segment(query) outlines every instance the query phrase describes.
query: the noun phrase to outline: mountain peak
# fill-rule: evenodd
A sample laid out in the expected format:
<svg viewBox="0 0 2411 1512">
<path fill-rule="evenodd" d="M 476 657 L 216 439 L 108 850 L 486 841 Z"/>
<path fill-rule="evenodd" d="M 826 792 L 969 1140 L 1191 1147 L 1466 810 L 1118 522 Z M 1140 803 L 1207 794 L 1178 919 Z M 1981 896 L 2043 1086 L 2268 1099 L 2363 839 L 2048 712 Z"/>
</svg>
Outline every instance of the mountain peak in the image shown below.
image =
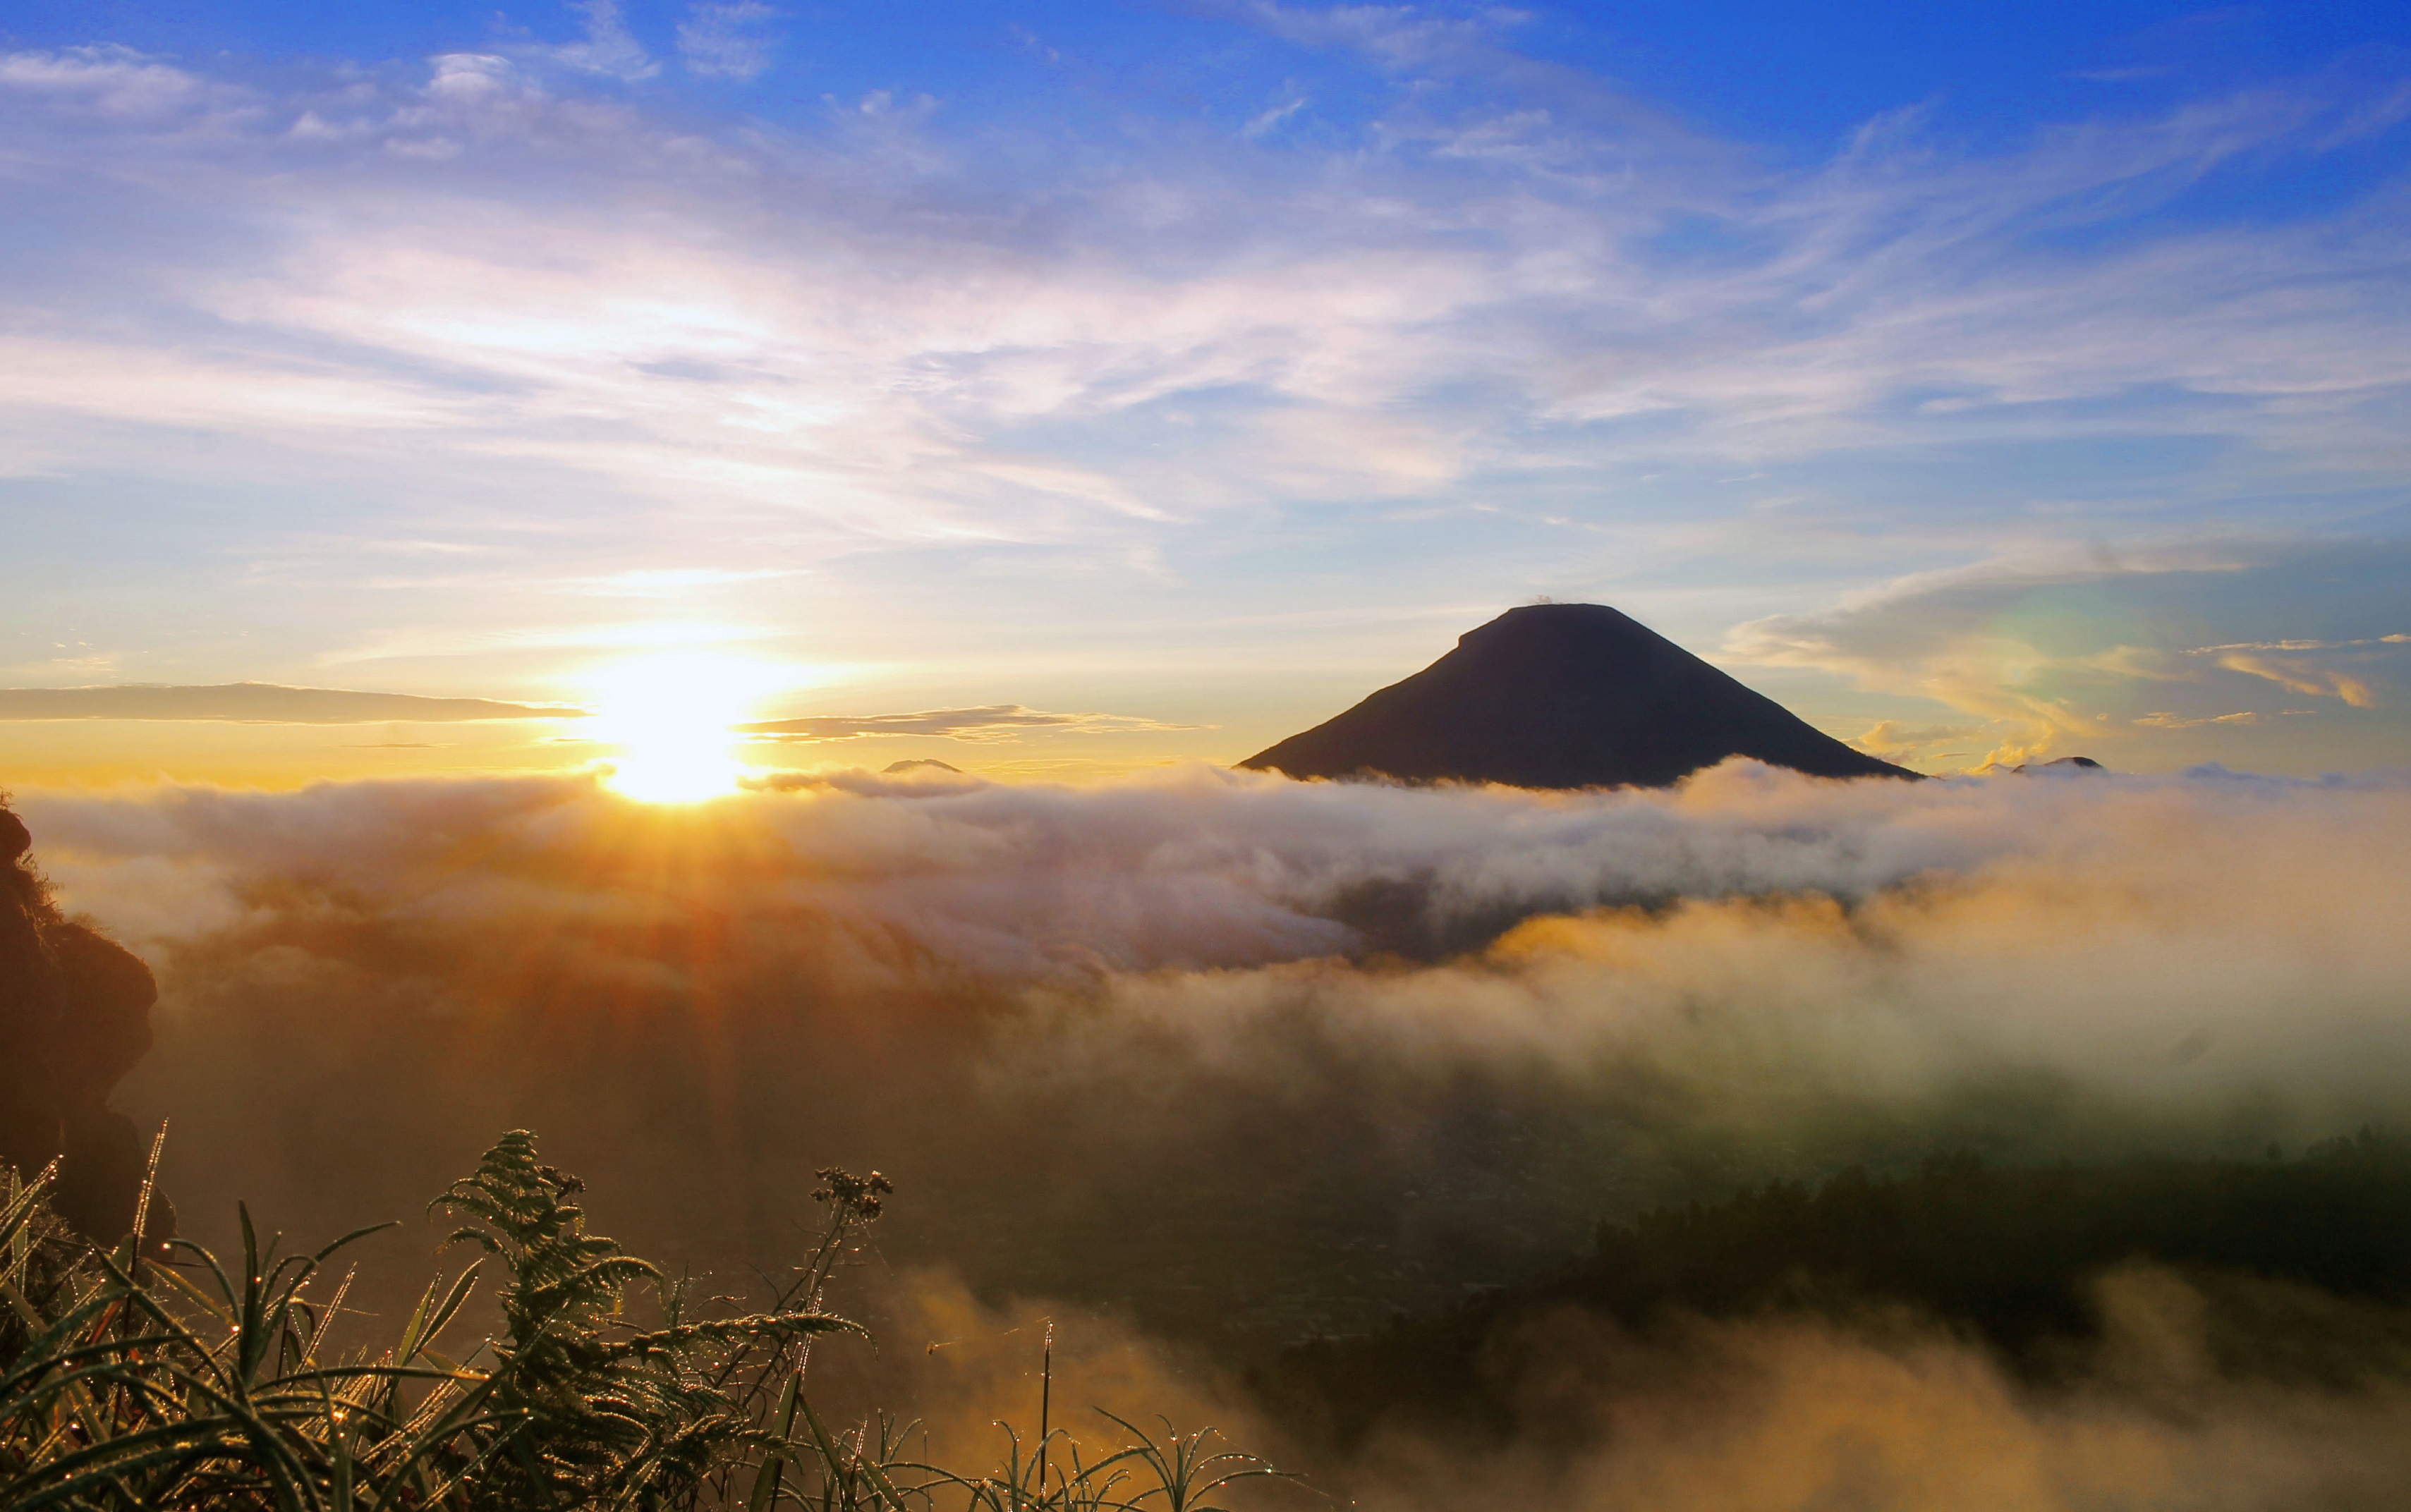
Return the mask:
<svg viewBox="0 0 2411 1512">
<path fill-rule="evenodd" d="M 1736 754 L 1820 777 L 1917 776 L 1850 748 L 1615 609 L 1600 604 L 1542 603 L 1515 608 L 1461 636 L 1455 649 L 1412 677 L 1381 690 L 1327 722 L 1281 742 L 1239 764 L 1305 778 L 1386 777 L 1410 781 L 1466 780 L 1549 789 L 1668 785 Z"/>
</svg>

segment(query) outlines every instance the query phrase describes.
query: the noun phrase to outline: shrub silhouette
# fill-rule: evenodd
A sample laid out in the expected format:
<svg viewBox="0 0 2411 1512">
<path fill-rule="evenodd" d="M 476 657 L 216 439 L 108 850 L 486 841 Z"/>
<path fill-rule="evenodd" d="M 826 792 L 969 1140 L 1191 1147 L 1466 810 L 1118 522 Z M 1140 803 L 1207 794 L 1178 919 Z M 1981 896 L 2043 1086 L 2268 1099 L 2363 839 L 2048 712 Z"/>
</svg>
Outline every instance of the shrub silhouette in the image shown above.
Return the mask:
<svg viewBox="0 0 2411 1512">
<path fill-rule="evenodd" d="M 44 1205 L 56 1168 L 0 1186 L 0 1505 L 21 1512 L 42 1508 L 383 1512 L 387 1509 L 812 1507 L 827 1512 L 926 1512 L 941 1494 L 997 1512 L 1208 1511 L 1211 1492 L 1235 1479 L 1274 1473 L 1249 1456 L 1210 1451 L 1211 1431 L 1155 1438 L 1110 1418 L 1135 1442 L 1086 1465 L 1061 1432 L 1044 1430 L 1027 1453 L 1015 1436 L 1001 1474 L 972 1476 L 904 1459 L 908 1427 L 880 1417 L 833 1435 L 804 1399 L 806 1349 L 817 1335 L 861 1330 L 820 1305 L 836 1258 L 893 1190 L 883 1176 L 821 1171 L 828 1220 L 819 1247 L 762 1312 L 698 1316 L 687 1287 L 586 1228 L 577 1179 L 540 1163 L 533 1136 L 514 1130 L 431 1205 L 465 1220 L 452 1237 L 485 1255 L 449 1286 L 431 1282 L 392 1347 L 361 1359 L 330 1359 L 328 1324 L 342 1309 L 343 1281 L 317 1295 L 333 1259 L 370 1228 L 301 1255 L 261 1243 L 246 1209 L 238 1274 L 189 1241 L 162 1246 L 129 1238 L 105 1250 L 56 1220 Z M 455 1360 L 438 1347 L 490 1265 L 500 1272 L 500 1332 Z M 629 1322 L 630 1292 L 652 1291 L 658 1326 Z"/>
</svg>

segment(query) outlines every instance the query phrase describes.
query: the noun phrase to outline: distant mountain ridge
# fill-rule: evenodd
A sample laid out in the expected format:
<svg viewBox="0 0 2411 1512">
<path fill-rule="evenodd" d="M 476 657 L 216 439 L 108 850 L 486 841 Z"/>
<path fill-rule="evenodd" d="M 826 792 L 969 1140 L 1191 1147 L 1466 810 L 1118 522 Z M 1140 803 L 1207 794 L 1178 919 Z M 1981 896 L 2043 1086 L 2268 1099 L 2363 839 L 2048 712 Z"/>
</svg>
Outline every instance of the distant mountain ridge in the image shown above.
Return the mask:
<svg viewBox="0 0 2411 1512">
<path fill-rule="evenodd" d="M 1623 786 L 1662 787 L 1736 754 L 1819 777 L 1919 777 L 1846 745 L 1615 609 L 1602 605 L 1550 603 L 1516 608 L 1460 637 L 1457 647 L 1420 673 L 1377 691 L 1341 714 L 1249 758 L 1239 765 L 1303 778 L 1385 777 L 1409 781 L 1460 780 L 1546 789 Z"/>
</svg>

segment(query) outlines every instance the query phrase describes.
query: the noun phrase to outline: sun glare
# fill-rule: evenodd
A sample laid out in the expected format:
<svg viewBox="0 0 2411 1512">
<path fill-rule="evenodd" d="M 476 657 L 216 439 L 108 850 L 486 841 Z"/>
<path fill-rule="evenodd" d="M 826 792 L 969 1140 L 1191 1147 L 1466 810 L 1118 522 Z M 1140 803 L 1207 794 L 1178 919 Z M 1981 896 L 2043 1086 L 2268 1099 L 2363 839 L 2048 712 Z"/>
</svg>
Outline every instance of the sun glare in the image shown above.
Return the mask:
<svg viewBox="0 0 2411 1512">
<path fill-rule="evenodd" d="M 743 662 L 703 655 L 664 655 L 619 664 L 596 678 L 598 704 L 595 738 L 621 747 L 621 754 L 612 761 L 608 786 L 624 795 L 646 803 L 675 804 L 700 802 L 734 792 L 745 767 L 731 753 L 737 738 L 732 727 L 749 715 L 751 703 L 763 692 L 767 679 L 762 669 Z"/>
</svg>

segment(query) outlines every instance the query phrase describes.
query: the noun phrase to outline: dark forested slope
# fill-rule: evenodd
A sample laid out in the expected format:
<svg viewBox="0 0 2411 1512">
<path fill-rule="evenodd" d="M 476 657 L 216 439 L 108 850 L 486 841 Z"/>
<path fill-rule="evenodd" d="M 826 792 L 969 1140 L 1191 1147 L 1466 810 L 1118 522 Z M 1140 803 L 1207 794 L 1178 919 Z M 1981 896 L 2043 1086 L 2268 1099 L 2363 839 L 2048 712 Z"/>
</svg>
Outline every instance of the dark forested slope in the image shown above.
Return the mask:
<svg viewBox="0 0 2411 1512">
<path fill-rule="evenodd" d="M 2097 1327 L 2091 1284 L 2119 1263 L 2145 1259 L 2202 1275 L 2297 1285 L 2334 1298 L 2389 1304 L 2411 1302 L 2411 1140 L 2364 1133 L 2322 1143 L 2297 1161 L 2139 1160 L 2106 1166 L 1992 1170 L 1967 1156 L 1938 1158 L 1903 1178 L 1847 1170 L 1815 1189 L 1782 1182 L 1720 1203 L 1658 1210 L 1630 1224 L 1602 1224 L 1593 1254 L 1535 1283 L 1487 1293 L 1437 1317 L 1401 1318 L 1375 1336 L 1308 1344 L 1289 1351 L 1263 1388 L 1290 1408 L 1323 1418 L 1345 1440 L 1391 1413 L 1512 1429 L 1516 1411 L 1494 1350 L 1519 1329 L 1571 1310 L 1626 1330 L 1645 1330 L 1682 1316 L 1729 1317 L 1803 1310 L 1841 1315 L 1877 1304 L 1902 1304 L 1981 1340 L 2020 1370 L 2040 1371 Z M 2303 1359 L 2317 1352 L 2312 1325 L 2297 1320 L 2259 1342 Z M 2411 1357 L 2411 1337 L 2359 1341 Z M 2389 1330 L 2411 1329 L 2404 1314 Z"/>
</svg>

